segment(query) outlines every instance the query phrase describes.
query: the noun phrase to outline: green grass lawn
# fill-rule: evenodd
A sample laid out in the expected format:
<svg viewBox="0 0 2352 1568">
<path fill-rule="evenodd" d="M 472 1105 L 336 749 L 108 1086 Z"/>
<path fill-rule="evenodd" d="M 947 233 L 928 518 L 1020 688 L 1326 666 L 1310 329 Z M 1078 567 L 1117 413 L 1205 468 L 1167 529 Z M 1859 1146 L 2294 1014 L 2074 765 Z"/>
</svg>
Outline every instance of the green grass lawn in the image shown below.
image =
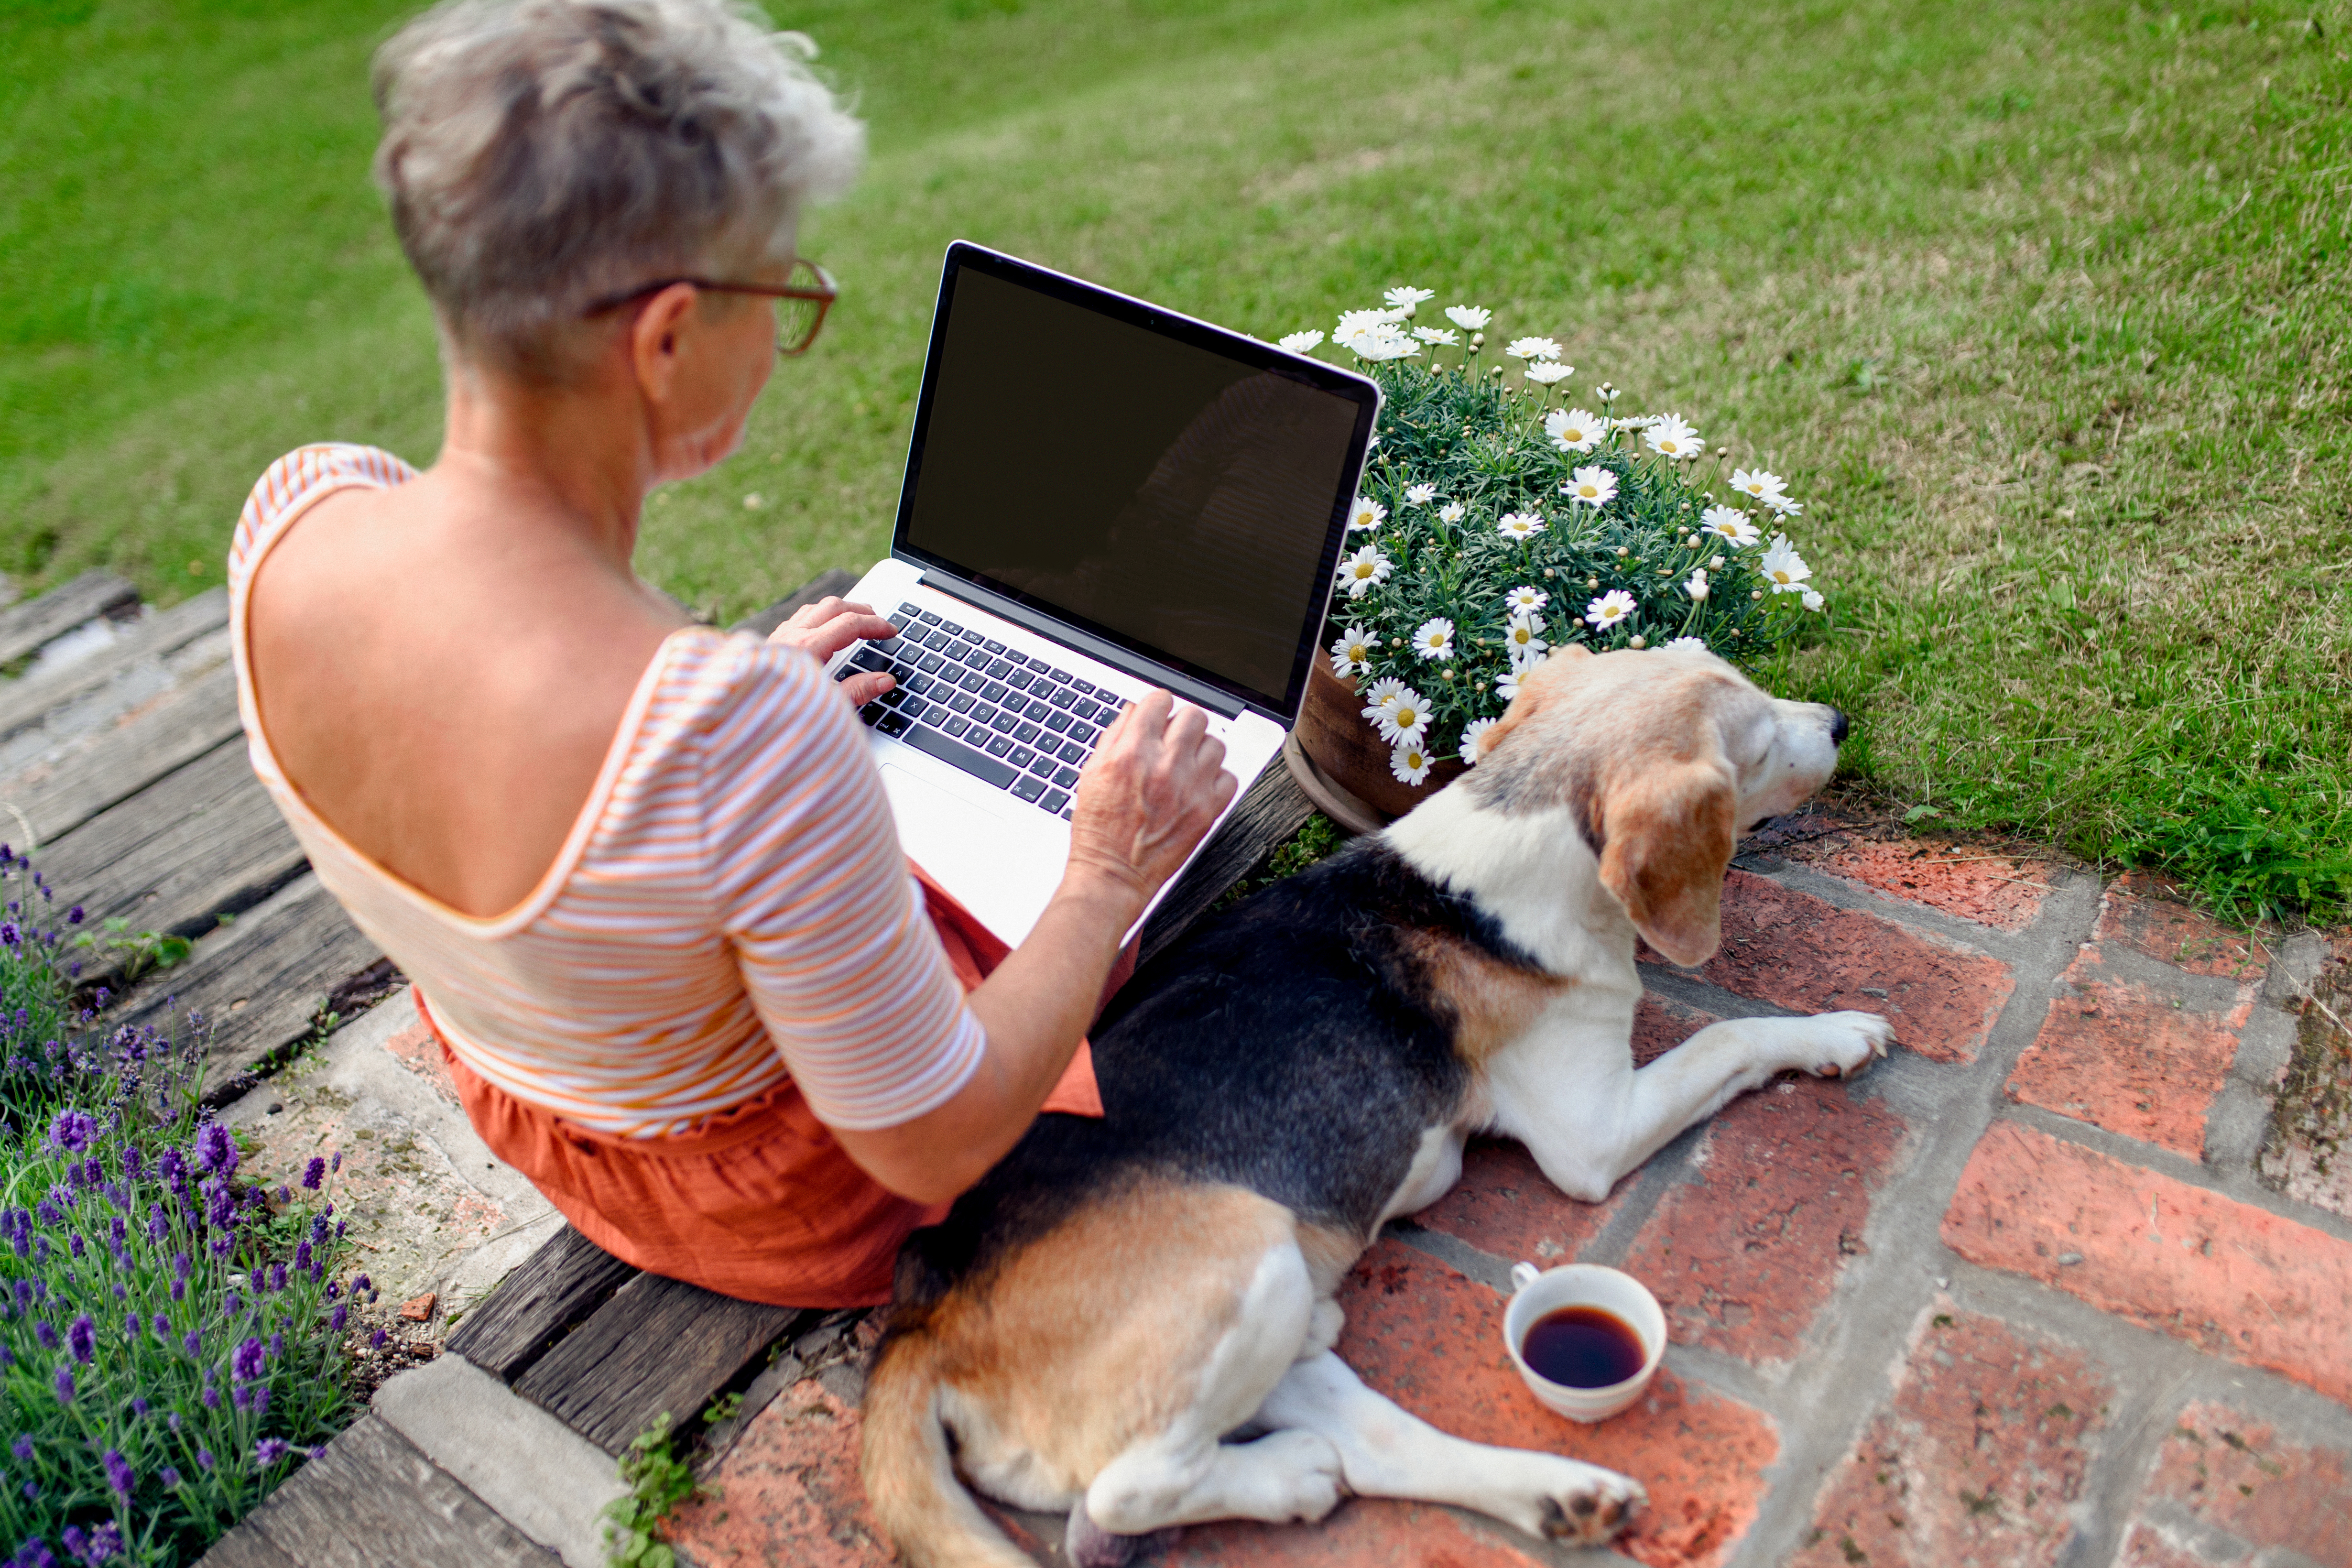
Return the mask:
<svg viewBox="0 0 2352 1568">
<path fill-rule="evenodd" d="M 864 565 L 885 547 L 940 250 L 956 236 L 983 240 L 1270 338 L 1409 281 L 1496 310 L 1499 328 L 1559 336 L 1581 391 L 1605 376 L 1639 409 L 1680 411 L 1737 461 L 1773 467 L 1809 504 L 1796 536 L 1831 591 L 1829 626 L 1762 677 L 1854 714 L 1848 770 L 1940 827 L 1998 827 L 2175 871 L 2226 906 L 2336 909 L 2352 894 L 2352 548 L 2347 287 L 2352 280 L 2352 0 L 2141 6 L 2084 0 L 1685 0 L 1674 5 L 1494 0 L 817 0 L 774 12 L 814 36 L 872 124 L 875 159 L 860 190 L 808 226 L 804 244 L 848 289 L 815 352 L 781 368 L 740 458 L 652 503 L 641 561 L 649 577 L 719 616 L 756 608 L 829 564 Z M 364 439 L 429 462 L 440 423 L 428 319 L 369 187 L 368 51 L 410 6 L 367 0 L 19 0 L 0 19 L 0 561 L 33 586 L 109 563 L 165 601 L 213 583 L 242 493 L 272 456 L 306 439 Z"/>
</svg>

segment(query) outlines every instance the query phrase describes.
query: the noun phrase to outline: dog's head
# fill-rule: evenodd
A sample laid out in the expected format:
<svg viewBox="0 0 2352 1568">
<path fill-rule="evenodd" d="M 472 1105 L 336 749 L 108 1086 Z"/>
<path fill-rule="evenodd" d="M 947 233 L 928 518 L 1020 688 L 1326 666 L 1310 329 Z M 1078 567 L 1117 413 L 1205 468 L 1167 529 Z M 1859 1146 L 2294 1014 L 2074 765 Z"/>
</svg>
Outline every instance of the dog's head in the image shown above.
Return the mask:
<svg viewBox="0 0 2352 1568">
<path fill-rule="evenodd" d="M 1479 763 L 1458 783 L 1483 807 L 1515 816 L 1562 808 L 1571 812 L 1600 862 L 1599 879 L 1654 948 L 1678 964 L 1703 963 L 1720 945 L 1720 889 L 1738 836 L 1798 805 L 1830 778 L 1846 721 L 1832 707 L 1773 700 L 1718 657 L 1697 651 L 1621 650 L 1599 655 L 1570 644 L 1528 671 L 1504 716 L 1484 737 Z"/>
</svg>

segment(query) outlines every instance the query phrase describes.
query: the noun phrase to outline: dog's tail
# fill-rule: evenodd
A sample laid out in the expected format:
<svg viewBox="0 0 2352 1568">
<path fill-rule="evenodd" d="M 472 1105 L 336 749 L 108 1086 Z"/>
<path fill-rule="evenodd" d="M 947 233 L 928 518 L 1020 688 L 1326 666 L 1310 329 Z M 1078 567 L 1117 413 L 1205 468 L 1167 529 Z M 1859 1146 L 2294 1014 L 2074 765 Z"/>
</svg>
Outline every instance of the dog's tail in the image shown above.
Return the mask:
<svg viewBox="0 0 2352 1568">
<path fill-rule="evenodd" d="M 876 1519 L 910 1568 L 1035 1568 L 1033 1559 L 1016 1548 L 976 1503 L 955 1475 L 939 1406 L 941 1382 L 937 1341 L 924 1327 L 890 1335 L 881 1345 L 865 1393 L 861 1475 Z"/>
</svg>

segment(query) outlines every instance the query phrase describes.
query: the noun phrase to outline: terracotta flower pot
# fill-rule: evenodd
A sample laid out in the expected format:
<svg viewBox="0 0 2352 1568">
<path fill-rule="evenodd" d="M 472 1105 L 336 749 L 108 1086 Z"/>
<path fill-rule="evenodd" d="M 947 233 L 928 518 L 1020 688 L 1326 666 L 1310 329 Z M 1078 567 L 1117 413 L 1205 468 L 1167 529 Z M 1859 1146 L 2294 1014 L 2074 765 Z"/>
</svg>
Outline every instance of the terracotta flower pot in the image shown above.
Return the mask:
<svg viewBox="0 0 2352 1568">
<path fill-rule="evenodd" d="M 1353 680 L 1335 677 L 1320 658 L 1313 668 L 1303 709 L 1285 754 L 1303 790 L 1339 825 L 1356 832 L 1373 830 L 1407 813 L 1466 770 L 1457 759 L 1439 760 L 1418 787 L 1397 779 L 1391 767 L 1391 746 L 1361 714 L 1362 704 Z"/>
</svg>

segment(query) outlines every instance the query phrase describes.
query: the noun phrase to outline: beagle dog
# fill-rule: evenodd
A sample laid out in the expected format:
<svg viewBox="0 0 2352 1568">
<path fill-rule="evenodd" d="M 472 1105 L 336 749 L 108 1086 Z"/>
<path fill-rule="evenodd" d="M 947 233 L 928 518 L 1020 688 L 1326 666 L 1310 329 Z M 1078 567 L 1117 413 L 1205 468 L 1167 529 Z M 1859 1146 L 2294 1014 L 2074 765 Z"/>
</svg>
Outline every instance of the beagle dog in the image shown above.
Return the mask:
<svg viewBox="0 0 2352 1568">
<path fill-rule="evenodd" d="M 1719 947 L 1719 890 L 1738 835 L 1798 805 L 1830 777 L 1845 720 L 1832 708 L 1772 700 L 1717 657 L 1685 650 L 1591 652 L 1570 645 L 1528 673 L 1471 771 L 1392 826 L 1194 929 L 1138 973 L 1091 1034 L 1107 1120 L 1046 1116 L 948 1215 L 905 1244 L 864 1407 L 863 1475 L 877 1521 L 916 1568 L 1032 1568 L 964 1488 L 1025 1510 L 1068 1510 L 1071 1561 L 1110 1568 L 1167 1528 L 1219 1520 L 1318 1521 L 1348 1494 L 1415 1499 L 1477 1510 L 1534 1535 L 1589 1544 L 1610 1540 L 1646 1499 L 1637 1480 L 1553 1454 L 1478 1446 L 1435 1430 L 1370 1389 L 1333 1352 L 1344 1319 L 1333 1293 L 1385 1221 L 1431 1205 L 1459 1179 L 1465 1137 L 1486 1131 L 1518 1138 L 1560 1190 L 1591 1203 L 1691 1124 L 1785 1069 L 1846 1077 L 1885 1050 L 1885 1019 L 1858 1012 L 1717 1022 L 1639 1071 L 1631 1058 L 1638 936 L 1677 964 L 1699 964 Z"/>
</svg>

